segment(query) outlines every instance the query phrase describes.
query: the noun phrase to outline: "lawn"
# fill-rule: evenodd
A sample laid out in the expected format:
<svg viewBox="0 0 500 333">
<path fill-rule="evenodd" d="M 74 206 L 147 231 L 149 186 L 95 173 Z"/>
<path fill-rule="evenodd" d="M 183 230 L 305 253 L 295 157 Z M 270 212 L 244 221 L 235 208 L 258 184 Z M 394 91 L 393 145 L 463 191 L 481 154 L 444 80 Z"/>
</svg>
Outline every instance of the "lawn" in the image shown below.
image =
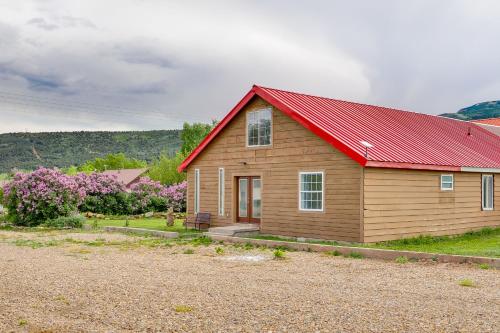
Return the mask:
<svg viewBox="0 0 500 333">
<path fill-rule="evenodd" d="M 473 232 L 469 232 L 465 234 L 456 236 L 442 236 L 438 237 L 424 236 L 406 239 L 391 241 L 377 243 L 369 246 L 370 247 L 386 249 L 415 251 L 422 252 L 480 256 L 500 258 L 500 228 L 486 228 L 479 231 Z"/>
<path fill-rule="evenodd" d="M 186 229 L 183 225 L 183 220 L 179 219 L 175 220 L 174 225 L 175 226 L 169 227 L 166 226 L 166 219 L 150 218 L 145 218 L 141 219 L 132 219 L 128 220 L 128 227 L 137 228 L 165 231 L 169 231 L 181 233 L 195 233 L 200 231 L 193 229 Z M 124 227 L 126 223 L 126 218 L 114 218 L 110 219 L 97 219 L 97 227 L 112 226 L 117 226 Z M 94 222 L 94 220 L 89 220 L 88 224 L 92 225 Z"/>
<path fill-rule="evenodd" d="M 412 251 L 432 253 L 479 256 L 500 258 L 500 228 L 486 228 L 479 231 L 473 232 L 469 232 L 465 234 L 456 236 L 441 236 L 437 237 L 427 236 L 421 236 L 413 238 L 369 244 L 347 244 L 346 246 L 375 248 Z M 292 238 L 284 238 L 276 236 L 266 235 L 256 235 L 249 238 L 259 239 L 287 241 L 297 242 Z M 305 242 L 325 245 L 346 245 L 333 241 L 307 241 Z"/>
</svg>

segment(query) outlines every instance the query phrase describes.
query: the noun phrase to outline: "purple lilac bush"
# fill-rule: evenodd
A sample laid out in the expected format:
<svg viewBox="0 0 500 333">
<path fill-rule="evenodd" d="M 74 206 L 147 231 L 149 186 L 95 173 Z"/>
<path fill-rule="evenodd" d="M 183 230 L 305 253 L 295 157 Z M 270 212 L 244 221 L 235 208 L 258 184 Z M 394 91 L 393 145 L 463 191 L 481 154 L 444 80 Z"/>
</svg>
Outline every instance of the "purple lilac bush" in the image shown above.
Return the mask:
<svg viewBox="0 0 500 333">
<path fill-rule="evenodd" d="M 164 186 L 159 183 L 148 178 L 141 178 L 137 183 L 133 185 L 130 192 L 112 176 L 97 173 L 89 174 L 79 174 L 75 176 L 68 176 L 55 169 L 40 168 L 33 172 L 25 174 L 21 173 L 16 174 L 13 180 L 3 187 L 3 202 L 8 211 L 8 219 L 17 225 L 33 226 L 38 225 L 52 219 L 71 215 L 78 211 L 120 215 L 137 214 L 153 211 L 165 211 L 171 207 L 177 212 L 185 212 L 187 181 L 169 186 Z"/>
<path fill-rule="evenodd" d="M 3 201 L 8 210 L 7 218 L 16 224 L 27 226 L 36 226 L 48 220 L 63 216 L 68 216 L 75 213 L 80 203 L 84 200 L 85 192 L 72 177 L 68 176 L 57 170 L 44 168 L 40 168 L 35 171 L 27 174 L 19 173 L 15 175 L 13 180 L 4 186 L 4 190 Z"/>
<path fill-rule="evenodd" d="M 79 207 L 80 211 L 107 214 L 122 215 L 131 213 L 128 197 L 124 185 L 117 180 L 116 176 L 102 174 L 100 173 L 93 173 L 89 174 L 81 173 L 73 177 L 80 187 L 85 193 L 85 198 Z"/>
<path fill-rule="evenodd" d="M 117 180 L 116 176 L 99 173 L 94 173 L 88 174 L 84 173 L 80 173 L 73 177 L 80 188 L 84 190 L 86 195 L 101 195 L 114 194 L 122 192 L 125 192 L 125 188 L 123 184 L 118 181 Z"/>
<path fill-rule="evenodd" d="M 131 205 L 134 213 L 143 213 L 149 211 L 165 211 L 170 207 L 179 212 L 184 210 L 186 205 L 185 200 L 187 186 L 187 182 L 182 183 L 169 186 L 164 186 L 159 182 L 144 177 L 131 187 Z"/>
<path fill-rule="evenodd" d="M 174 211 L 179 212 L 185 212 L 186 208 L 187 181 L 180 182 L 182 183 L 167 186 L 163 192 L 164 197 L 167 199 L 169 207 L 173 207 Z"/>
</svg>

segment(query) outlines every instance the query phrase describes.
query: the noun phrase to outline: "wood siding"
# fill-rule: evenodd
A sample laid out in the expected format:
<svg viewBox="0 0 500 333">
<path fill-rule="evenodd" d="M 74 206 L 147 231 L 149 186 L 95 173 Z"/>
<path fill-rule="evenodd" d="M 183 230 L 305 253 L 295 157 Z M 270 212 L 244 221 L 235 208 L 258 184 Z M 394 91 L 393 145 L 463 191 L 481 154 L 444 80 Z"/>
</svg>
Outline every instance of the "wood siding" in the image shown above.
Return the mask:
<svg viewBox="0 0 500 333">
<path fill-rule="evenodd" d="M 236 222 L 236 176 L 260 176 L 262 180 L 262 209 L 261 232 L 269 234 L 350 241 L 361 241 L 361 208 L 363 168 L 351 159 L 328 144 L 275 108 L 273 108 L 272 129 L 272 146 L 263 148 L 246 148 L 246 112 L 270 106 L 259 98 L 255 98 L 247 106 L 204 150 L 187 168 L 188 184 L 188 214 L 192 216 L 194 199 L 194 169 L 200 169 L 200 211 L 207 211 L 211 213 L 214 226 L 228 225 Z M 303 212 L 298 210 L 299 198 L 299 171 L 324 171 L 324 212 Z M 225 216 L 218 216 L 218 171 L 221 167 L 225 169 Z"/>
<path fill-rule="evenodd" d="M 372 242 L 410 237 L 423 234 L 438 235 L 446 235 L 463 233 L 472 230 L 500 225 L 500 175 L 496 174 L 494 181 L 494 211 L 482 211 L 481 204 L 481 173 L 454 173 L 454 191 L 440 191 L 440 174 L 451 174 L 444 172 L 405 170 L 370 168 L 365 168 L 364 173 L 364 242 Z"/>
</svg>

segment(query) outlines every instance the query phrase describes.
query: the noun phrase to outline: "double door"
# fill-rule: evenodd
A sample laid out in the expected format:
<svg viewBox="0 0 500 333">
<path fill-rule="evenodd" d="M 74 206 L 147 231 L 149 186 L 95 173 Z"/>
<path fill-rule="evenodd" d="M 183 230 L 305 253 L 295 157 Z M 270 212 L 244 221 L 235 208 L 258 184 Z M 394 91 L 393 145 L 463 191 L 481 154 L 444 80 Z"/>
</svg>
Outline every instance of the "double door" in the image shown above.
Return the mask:
<svg viewBox="0 0 500 333">
<path fill-rule="evenodd" d="M 262 189 L 261 178 L 258 176 L 245 176 L 243 177 L 238 177 L 238 211 L 237 218 L 238 222 L 256 223 L 260 223 L 261 215 L 261 206 L 262 202 L 261 195 L 261 187 Z"/>
</svg>

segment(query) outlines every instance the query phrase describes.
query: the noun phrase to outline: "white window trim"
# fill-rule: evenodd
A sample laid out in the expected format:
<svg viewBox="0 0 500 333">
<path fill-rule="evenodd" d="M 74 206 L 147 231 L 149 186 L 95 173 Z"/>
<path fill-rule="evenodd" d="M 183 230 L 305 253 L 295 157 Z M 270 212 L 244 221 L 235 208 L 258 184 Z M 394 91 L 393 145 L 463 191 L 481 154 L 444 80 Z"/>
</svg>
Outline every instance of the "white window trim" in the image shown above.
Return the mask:
<svg viewBox="0 0 500 333">
<path fill-rule="evenodd" d="M 271 107 L 265 107 L 267 108 L 263 108 L 247 112 L 246 117 L 246 134 L 245 138 L 246 142 L 246 147 L 248 148 L 252 148 L 267 147 L 272 146 L 273 142 L 273 108 Z M 270 131 L 270 143 L 266 145 L 249 145 L 248 134 L 248 122 L 249 116 L 251 113 L 255 113 L 260 111 L 264 111 L 265 110 L 269 110 L 271 114 Z"/>
<path fill-rule="evenodd" d="M 224 168 L 219 168 L 218 171 L 218 178 L 219 182 L 218 191 L 218 215 L 220 216 L 224 216 L 225 210 L 224 210 L 225 190 L 225 172 Z"/>
<path fill-rule="evenodd" d="M 298 203 L 299 211 L 308 212 L 323 212 L 325 208 L 324 204 L 325 202 L 325 186 L 324 188 L 325 178 L 324 171 L 301 171 L 303 172 L 299 172 L 298 193 Z M 302 194 L 301 187 L 301 176 L 307 174 L 321 174 L 322 176 L 322 188 L 321 192 L 322 194 L 321 209 L 303 209 L 301 206 L 301 192 Z"/>
<path fill-rule="evenodd" d="M 199 213 L 200 205 L 200 171 L 199 169 L 195 169 L 194 196 L 194 212 L 195 214 Z"/>
<path fill-rule="evenodd" d="M 442 191 L 453 191 L 454 189 L 454 175 L 452 174 L 442 174 L 440 178 L 441 182 L 440 184 L 441 190 Z M 447 176 L 451 177 L 451 188 L 444 188 L 443 185 L 443 177 L 449 177 Z M 448 183 L 447 181 L 446 183 Z"/>
<path fill-rule="evenodd" d="M 494 177 L 495 176 L 487 174 L 489 175 L 482 175 L 481 180 L 481 202 L 482 210 L 485 211 L 493 211 L 494 209 Z M 492 189 L 492 198 L 491 207 L 485 207 L 484 196 L 484 179 L 491 177 L 492 179 L 492 183 L 493 185 L 491 191 Z"/>
</svg>

